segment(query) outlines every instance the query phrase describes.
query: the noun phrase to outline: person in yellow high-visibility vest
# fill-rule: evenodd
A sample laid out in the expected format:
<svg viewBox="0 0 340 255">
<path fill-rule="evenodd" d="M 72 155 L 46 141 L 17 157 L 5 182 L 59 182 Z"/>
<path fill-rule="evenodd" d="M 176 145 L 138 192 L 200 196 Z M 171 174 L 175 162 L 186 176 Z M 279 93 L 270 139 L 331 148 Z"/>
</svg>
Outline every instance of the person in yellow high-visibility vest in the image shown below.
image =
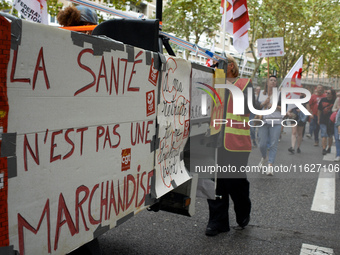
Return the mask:
<svg viewBox="0 0 340 255">
<path fill-rule="evenodd" d="M 208 199 L 209 209 L 209 220 L 205 234 L 208 236 L 214 236 L 222 232 L 228 232 L 230 229 L 228 208 L 229 210 L 229 195 L 233 201 L 236 217 L 236 221 L 241 229 L 248 225 L 250 219 L 251 203 L 249 196 L 249 183 L 245 172 L 243 171 L 247 165 L 252 146 L 250 136 L 250 126 L 248 125 L 250 110 L 249 112 L 247 101 L 247 88 L 252 87 L 251 79 L 236 78 L 239 76 L 239 68 L 234 58 L 228 55 L 228 64 L 226 76 L 227 82 L 233 84 L 243 91 L 244 99 L 244 103 L 245 115 L 233 115 L 233 101 L 238 99 L 233 97 L 229 90 L 225 89 L 224 93 L 224 117 L 226 123 L 221 129 L 219 136 L 224 139 L 218 139 L 217 148 L 217 165 L 225 171 L 219 172 L 217 176 L 216 195 L 216 200 Z M 253 92 L 253 102 L 255 102 L 255 97 Z"/>
</svg>

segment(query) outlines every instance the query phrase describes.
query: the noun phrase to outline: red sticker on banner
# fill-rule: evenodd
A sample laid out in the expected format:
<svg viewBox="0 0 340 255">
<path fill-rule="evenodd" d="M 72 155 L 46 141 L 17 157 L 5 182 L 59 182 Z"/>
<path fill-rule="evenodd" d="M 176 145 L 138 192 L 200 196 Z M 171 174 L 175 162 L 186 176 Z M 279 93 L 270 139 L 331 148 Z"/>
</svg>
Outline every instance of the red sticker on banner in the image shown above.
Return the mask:
<svg viewBox="0 0 340 255">
<path fill-rule="evenodd" d="M 155 91 L 153 90 L 146 93 L 146 107 L 147 107 L 146 111 L 146 115 L 149 116 L 155 113 Z"/>
<path fill-rule="evenodd" d="M 157 84 L 157 83 L 159 72 L 158 70 L 154 68 L 154 60 L 153 58 L 150 66 L 149 78 L 148 79 L 155 87 Z"/>
<path fill-rule="evenodd" d="M 189 137 L 188 136 L 189 134 L 190 120 L 186 120 L 185 123 L 184 127 L 183 138 Z"/>
<path fill-rule="evenodd" d="M 126 171 L 130 169 L 131 157 L 131 148 L 127 148 L 129 149 L 123 149 L 122 152 L 121 157 L 122 155 L 121 160 L 122 170 L 120 171 Z"/>
</svg>

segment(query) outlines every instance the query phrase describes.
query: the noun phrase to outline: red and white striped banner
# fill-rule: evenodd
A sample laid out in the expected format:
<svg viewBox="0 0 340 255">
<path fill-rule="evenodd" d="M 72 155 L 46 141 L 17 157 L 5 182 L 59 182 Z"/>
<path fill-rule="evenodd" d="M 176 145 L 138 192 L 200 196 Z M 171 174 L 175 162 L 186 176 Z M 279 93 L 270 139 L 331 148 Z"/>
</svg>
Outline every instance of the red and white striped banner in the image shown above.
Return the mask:
<svg viewBox="0 0 340 255">
<path fill-rule="evenodd" d="M 225 22 L 225 31 L 233 36 L 233 45 L 236 50 L 241 53 L 245 51 L 249 47 L 248 30 L 250 27 L 249 17 L 248 13 L 247 4 L 246 0 L 227 0 L 226 12 L 223 16 L 222 22 Z M 225 3 L 221 3 L 221 10 L 223 5 Z M 226 0 L 221 0 L 223 2 Z"/>
</svg>

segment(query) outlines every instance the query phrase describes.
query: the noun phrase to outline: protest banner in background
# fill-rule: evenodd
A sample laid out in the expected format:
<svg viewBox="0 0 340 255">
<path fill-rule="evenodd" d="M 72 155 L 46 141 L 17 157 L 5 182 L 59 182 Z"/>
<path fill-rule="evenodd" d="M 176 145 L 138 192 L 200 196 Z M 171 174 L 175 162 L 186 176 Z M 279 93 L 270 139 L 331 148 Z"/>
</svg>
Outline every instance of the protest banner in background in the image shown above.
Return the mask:
<svg viewBox="0 0 340 255">
<path fill-rule="evenodd" d="M 21 15 L 23 17 L 27 20 L 35 22 L 44 24 L 48 24 L 48 13 L 46 0 L 14 0 L 13 5 L 13 6 Z"/>
<path fill-rule="evenodd" d="M 268 57 L 283 56 L 284 54 L 284 44 L 283 37 L 279 37 L 277 38 L 270 38 L 258 39 L 257 42 L 257 51 L 258 49 L 257 57 L 259 58 Z"/>
</svg>

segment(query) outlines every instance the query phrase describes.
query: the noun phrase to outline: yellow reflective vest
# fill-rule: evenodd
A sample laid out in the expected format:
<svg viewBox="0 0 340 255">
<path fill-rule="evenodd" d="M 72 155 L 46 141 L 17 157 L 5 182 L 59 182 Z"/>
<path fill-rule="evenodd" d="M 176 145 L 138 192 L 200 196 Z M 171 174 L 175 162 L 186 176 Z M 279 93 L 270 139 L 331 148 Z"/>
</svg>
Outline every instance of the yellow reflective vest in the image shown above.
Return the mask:
<svg viewBox="0 0 340 255">
<path fill-rule="evenodd" d="M 250 152 L 251 148 L 250 127 L 248 123 L 250 114 L 240 115 L 233 115 L 233 98 L 230 92 L 227 102 L 226 121 L 224 133 L 224 146 L 226 150 L 236 152 Z M 247 86 L 251 79 L 240 78 L 233 84 L 243 91 Z"/>
</svg>

